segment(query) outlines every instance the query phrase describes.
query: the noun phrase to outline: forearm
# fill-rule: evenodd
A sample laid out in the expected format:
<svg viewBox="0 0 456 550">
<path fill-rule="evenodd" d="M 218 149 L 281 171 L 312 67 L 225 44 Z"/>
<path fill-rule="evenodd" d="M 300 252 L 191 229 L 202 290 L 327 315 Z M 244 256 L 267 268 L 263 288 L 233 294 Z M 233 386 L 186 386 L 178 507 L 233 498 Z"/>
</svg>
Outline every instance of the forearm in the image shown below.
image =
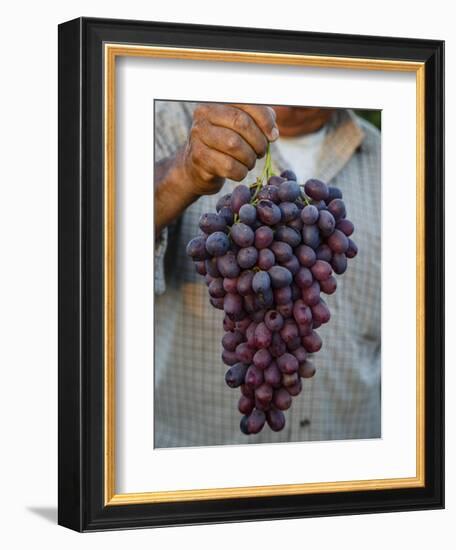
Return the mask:
<svg viewBox="0 0 456 550">
<path fill-rule="evenodd" d="M 192 185 L 186 172 L 183 165 L 182 151 L 178 151 L 175 156 L 159 162 L 155 165 L 154 175 L 155 215 L 155 227 L 156 235 L 162 229 L 171 223 L 181 215 L 185 209 L 197 199 L 199 195 L 195 194 L 192 190 Z"/>
</svg>

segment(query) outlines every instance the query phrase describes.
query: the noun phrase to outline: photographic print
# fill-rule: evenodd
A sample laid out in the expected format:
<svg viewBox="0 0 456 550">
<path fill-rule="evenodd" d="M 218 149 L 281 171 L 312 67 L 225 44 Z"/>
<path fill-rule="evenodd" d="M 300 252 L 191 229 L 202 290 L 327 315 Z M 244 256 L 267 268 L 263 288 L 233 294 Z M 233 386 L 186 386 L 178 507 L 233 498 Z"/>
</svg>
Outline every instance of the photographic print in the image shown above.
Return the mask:
<svg viewBox="0 0 456 550">
<path fill-rule="evenodd" d="M 155 176 L 154 195 L 155 217 L 155 447 L 174 447 L 380 438 L 381 426 L 381 112 L 338 108 L 155 100 Z"/>
<path fill-rule="evenodd" d="M 81 531 L 438 508 L 443 505 L 443 214 L 443 43 L 439 41 L 184 25 L 79 18 L 59 26 L 59 524 Z"/>
</svg>

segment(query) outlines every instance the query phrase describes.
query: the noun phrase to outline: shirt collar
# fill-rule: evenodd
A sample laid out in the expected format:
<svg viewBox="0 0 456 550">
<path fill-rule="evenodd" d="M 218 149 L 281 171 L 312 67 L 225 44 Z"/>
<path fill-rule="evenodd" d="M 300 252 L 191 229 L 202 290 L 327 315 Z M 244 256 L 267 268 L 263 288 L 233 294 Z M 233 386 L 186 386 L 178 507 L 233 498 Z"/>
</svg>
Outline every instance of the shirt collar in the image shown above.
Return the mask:
<svg viewBox="0 0 456 550">
<path fill-rule="evenodd" d="M 365 134 L 359 124 L 353 111 L 346 109 L 336 109 L 326 127 L 326 135 L 321 148 L 317 162 L 317 166 L 315 178 L 328 182 L 334 178 L 342 169 L 362 143 L 364 139 Z M 279 173 L 287 168 L 286 164 L 276 143 L 271 144 L 274 162 L 273 166 Z"/>
</svg>

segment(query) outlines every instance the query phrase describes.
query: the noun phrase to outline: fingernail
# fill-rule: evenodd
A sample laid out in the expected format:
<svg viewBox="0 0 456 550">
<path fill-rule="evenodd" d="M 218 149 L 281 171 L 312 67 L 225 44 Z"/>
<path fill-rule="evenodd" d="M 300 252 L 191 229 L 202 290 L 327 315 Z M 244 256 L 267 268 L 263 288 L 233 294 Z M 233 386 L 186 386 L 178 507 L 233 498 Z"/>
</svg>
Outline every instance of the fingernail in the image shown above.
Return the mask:
<svg viewBox="0 0 456 550">
<path fill-rule="evenodd" d="M 275 141 L 279 136 L 279 131 L 277 127 L 274 127 L 271 132 L 270 135 L 270 139 L 271 141 Z"/>
</svg>

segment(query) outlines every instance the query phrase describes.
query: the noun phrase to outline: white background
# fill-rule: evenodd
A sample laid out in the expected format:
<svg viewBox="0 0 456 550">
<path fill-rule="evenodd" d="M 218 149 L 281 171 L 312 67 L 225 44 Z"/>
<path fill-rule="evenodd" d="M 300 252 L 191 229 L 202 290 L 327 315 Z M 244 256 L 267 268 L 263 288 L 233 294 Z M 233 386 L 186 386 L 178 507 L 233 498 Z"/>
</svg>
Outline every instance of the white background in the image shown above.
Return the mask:
<svg viewBox="0 0 456 550">
<path fill-rule="evenodd" d="M 125 58 L 118 61 L 117 76 L 117 234 L 117 398 L 117 458 L 116 493 L 321 482 L 326 481 L 413 477 L 416 473 L 416 393 L 415 286 L 416 260 L 415 244 L 416 226 L 415 199 L 416 177 L 416 74 L 241 64 L 233 64 L 139 58 Z M 153 171 L 153 96 L 180 100 L 182 92 L 179 83 L 186 80 L 185 98 L 189 100 L 243 101 L 247 102 L 300 104 L 340 107 L 347 106 L 382 109 L 382 362 L 382 415 L 382 439 L 260 445 L 202 447 L 189 449 L 154 449 L 152 433 L 153 403 L 152 399 L 154 350 L 153 339 L 153 259 L 150 251 L 154 248 L 151 175 Z M 310 462 L 314 466 L 304 471 L 293 469 L 277 469 L 271 472 L 270 461 L 279 464 L 291 461 L 297 464 Z M 401 210 L 401 239 L 397 239 L 397 226 L 391 222 L 397 215 L 397 204 L 408 204 L 410 208 Z M 255 470 L 230 467 L 244 461 L 256 464 Z"/>
<path fill-rule="evenodd" d="M 454 524 L 456 520 L 456 478 L 454 467 L 447 472 L 447 510 L 439 511 L 298 520 L 80 535 L 55 526 L 56 489 L 57 287 L 57 29 L 56 24 L 80 15 L 264 27 L 303 30 L 447 39 L 447 135 L 448 151 L 456 151 L 456 140 L 451 130 L 455 120 L 456 74 L 455 62 L 456 41 L 449 3 L 444 1 L 403 3 L 386 0 L 366 8 L 366 2 L 343 2 L 307 3 L 283 0 L 278 4 L 257 1 L 233 0 L 224 4 L 219 2 L 135 1 L 70 0 L 59 5 L 48 2 L 9 2 L 2 12 L 2 80 L 0 88 L 0 121 L 2 143 L 0 221 L 2 264 L 0 272 L 0 363 L 2 370 L 0 409 L 1 436 L 0 471 L 0 543 L 7 548 L 99 548 L 102 544 L 115 548 L 169 548 L 180 545 L 190 548 L 212 548 L 216 539 L 218 548 L 259 547 L 267 542 L 271 548 L 288 547 L 378 549 L 406 545 L 418 549 L 433 547 L 450 548 L 454 543 Z M 447 464 L 456 464 L 456 403 L 452 396 L 455 380 L 452 355 L 448 359 L 447 390 Z M 448 342 L 452 341 L 456 330 L 454 285 L 447 288 Z M 454 272 L 454 243 L 456 235 L 450 211 L 447 236 L 448 250 L 447 265 L 448 279 Z M 454 163 L 449 163 L 447 174 L 447 204 L 456 204 Z"/>
</svg>

